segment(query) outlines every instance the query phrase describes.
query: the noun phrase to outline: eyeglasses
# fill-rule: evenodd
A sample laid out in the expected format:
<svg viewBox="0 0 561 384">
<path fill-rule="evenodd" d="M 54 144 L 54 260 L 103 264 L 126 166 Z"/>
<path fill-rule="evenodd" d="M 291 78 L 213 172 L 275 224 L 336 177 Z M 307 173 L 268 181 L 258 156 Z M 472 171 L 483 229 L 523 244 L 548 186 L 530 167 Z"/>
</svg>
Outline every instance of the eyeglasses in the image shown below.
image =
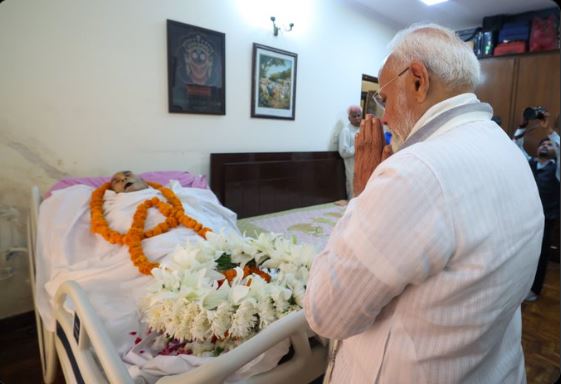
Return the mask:
<svg viewBox="0 0 561 384">
<path fill-rule="evenodd" d="M 380 93 L 384 87 L 385 87 L 400 77 L 407 72 L 410 68 L 411 67 L 407 67 L 396 76 L 385 84 L 379 89 L 372 94 L 372 99 L 374 100 L 377 105 L 382 111 L 385 110 L 385 102 L 380 95 Z"/>
</svg>

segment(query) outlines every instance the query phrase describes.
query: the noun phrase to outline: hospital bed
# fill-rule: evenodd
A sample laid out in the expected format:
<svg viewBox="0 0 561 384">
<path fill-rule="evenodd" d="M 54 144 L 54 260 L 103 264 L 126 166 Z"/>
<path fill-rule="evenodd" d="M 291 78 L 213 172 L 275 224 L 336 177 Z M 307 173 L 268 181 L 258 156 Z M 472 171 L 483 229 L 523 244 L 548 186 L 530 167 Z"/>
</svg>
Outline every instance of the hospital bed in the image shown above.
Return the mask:
<svg viewBox="0 0 561 384">
<path fill-rule="evenodd" d="M 322 215 L 324 210 L 330 211 L 328 217 L 335 218 L 343 211 L 329 202 L 344 198 L 344 178 L 340 159 L 334 152 L 315 153 L 297 153 L 291 157 L 286 154 L 220 154 L 211 156 L 211 182 L 221 185 L 219 193 L 212 189 L 227 207 L 240 210 L 237 215 L 247 217 L 239 225 L 246 233 L 272 230 L 269 223 L 274 223 L 275 216 L 284 217 L 279 213 L 270 213 L 282 203 L 281 209 L 288 210 L 286 214 L 292 221 L 301 219 L 302 211 L 307 220 L 312 215 Z M 89 300 L 88 294 L 76 281 L 66 281 L 56 291 L 54 314 L 57 329 L 50 331 L 45 327 L 39 311 L 35 311 L 44 383 L 55 382 L 59 363 L 67 383 L 141 383 L 143 378 L 132 379 L 113 343 L 108 331 Z M 311 334 L 302 310 L 278 320 L 252 338 L 231 351 L 218 356 L 210 362 L 184 373 L 160 378 L 157 383 L 222 383 L 234 372 L 283 340 L 290 339 L 290 351 L 274 369 L 244 379 L 243 383 L 309 383 L 324 373 L 327 357 L 327 349 L 324 342 Z M 238 179 L 233 185 L 236 190 L 232 195 L 231 171 L 220 172 L 217 161 L 229 168 L 231 164 L 223 161 L 226 157 L 235 161 L 236 173 L 248 165 L 253 176 L 261 165 L 268 169 L 272 165 L 276 172 L 284 168 L 290 170 L 283 175 L 294 178 L 294 168 L 299 182 L 288 183 L 293 189 L 284 187 L 280 189 L 263 186 L 272 183 L 278 186 L 279 176 L 260 171 L 258 177 L 252 177 L 248 187 Z M 42 197 L 36 186 L 32 190 L 28 234 L 31 284 L 35 287 L 38 213 Z M 255 192 L 256 185 L 260 199 L 252 204 L 243 203 L 245 198 L 232 200 L 242 202 L 242 206 L 232 206 L 231 196 Z M 316 170 L 318 188 L 323 192 L 315 198 L 309 187 L 314 176 L 302 177 L 302 169 L 306 171 Z M 325 227 L 320 236 L 314 236 L 319 248 L 326 240 L 330 228 Z M 310 234 L 298 229 L 305 228 L 289 224 L 295 231 L 289 235 L 296 237 Z M 319 204 L 323 204 L 311 213 L 305 209 L 293 209 L 307 205 Z M 336 191 L 331 195 L 325 191 L 326 185 L 331 185 L 328 189 Z M 70 311 L 64 307 L 69 301 L 74 309 Z M 306 163 L 310 158 L 313 164 L 311 170 Z M 278 197 L 264 196 L 271 192 Z M 298 190 L 302 191 L 300 200 L 294 197 L 300 194 Z M 274 208 L 267 204 L 275 200 Z M 224 196 L 231 198 L 225 204 Z M 324 178 L 330 177 L 330 184 Z M 272 226 L 278 228 L 278 223 Z"/>
</svg>

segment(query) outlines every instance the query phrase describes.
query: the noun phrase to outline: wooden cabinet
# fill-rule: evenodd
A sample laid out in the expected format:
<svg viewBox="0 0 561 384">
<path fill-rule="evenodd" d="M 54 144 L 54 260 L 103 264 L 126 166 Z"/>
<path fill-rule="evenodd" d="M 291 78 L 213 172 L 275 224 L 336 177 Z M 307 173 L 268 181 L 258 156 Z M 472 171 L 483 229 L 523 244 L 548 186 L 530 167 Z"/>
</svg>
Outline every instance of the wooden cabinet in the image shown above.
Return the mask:
<svg viewBox="0 0 561 384">
<path fill-rule="evenodd" d="M 515 58 L 511 57 L 500 57 L 496 58 L 481 60 L 481 82 L 476 91 L 478 98 L 482 101 L 489 103 L 493 107 L 494 113 L 502 119 L 502 126 L 507 133 L 511 134 L 510 128 L 512 124 L 511 117 L 511 108 L 515 77 Z"/>
<path fill-rule="evenodd" d="M 494 110 L 495 115 L 500 116 L 502 120 L 502 127 L 511 138 L 520 121 L 523 111 L 526 107 L 540 105 L 546 108 L 550 113 L 550 119 L 549 123 L 554 130 L 559 131 L 559 125 L 555 126 L 560 112 L 560 58 L 559 51 L 510 56 L 486 58 L 480 60 L 482 80 L 476 92 L 481 101 L 490 103 Z M 529 154 L 534 154 L 538 141 L 546 135 L 546 129 L 529 132 L 525 140 L 525 147 Z"/>
</svg>

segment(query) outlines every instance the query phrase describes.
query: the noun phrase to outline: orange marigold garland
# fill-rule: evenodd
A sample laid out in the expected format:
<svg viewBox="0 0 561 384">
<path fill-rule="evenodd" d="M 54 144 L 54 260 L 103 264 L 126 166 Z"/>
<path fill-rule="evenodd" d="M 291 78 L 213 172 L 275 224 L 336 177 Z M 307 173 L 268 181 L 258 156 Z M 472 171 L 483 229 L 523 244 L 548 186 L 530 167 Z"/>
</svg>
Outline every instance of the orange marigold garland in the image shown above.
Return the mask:
<svg viewBox="0 0 561 384">
<path fill-rule="evenodd" d="M 157 183 L 147 182 L 151 187 L 160 191 L 168 202 L 163 202 L 157 197 L 146 200 L 138 205 L 134 215 L 132 224 L 127 233 L 123 234 L 111 229 L 105 217 L 103 205 L 105 191 L 111 187 L 111 183 L 106 183 L 93 191 L 90 204 L 91 218 L 91 231 L 100 235 L 111 244 L 128 245 L 131 259 L 133 263 L 141 273 L 149 275 L 152 269 L 158 267 L 159 263 L 150 261 L 145 255 L 142 248 L 142 240 L 162 234 L 181 224 L 187 228 L 194 230 L 197 234 L 204 238 L 211 229 L 203 225 L 185 213 L 181 202 L 172 190 Z M 167 220 L 146 231 L 144 227 L 147 216 L 148 209 L 153 207 L 158 209 Z"/>
<path fill-rule="evenodd" d="M 243 278 L 244 278 L 251 274 L 257 274 L 262 278 L 268 283 L 270 282 L 271 276 L 254 265 L 248 265 L 246 264 L 243 268 Z M 226 279 L 230 284 L 237 274 L 235 268 L 231 268 L 222 272 L 221 272 L 226 278 L 218 281 L 219 288 L 223 284 Z M 250 279 L 247 284 L 249 286 L 252 284 Z"/>
</svg>

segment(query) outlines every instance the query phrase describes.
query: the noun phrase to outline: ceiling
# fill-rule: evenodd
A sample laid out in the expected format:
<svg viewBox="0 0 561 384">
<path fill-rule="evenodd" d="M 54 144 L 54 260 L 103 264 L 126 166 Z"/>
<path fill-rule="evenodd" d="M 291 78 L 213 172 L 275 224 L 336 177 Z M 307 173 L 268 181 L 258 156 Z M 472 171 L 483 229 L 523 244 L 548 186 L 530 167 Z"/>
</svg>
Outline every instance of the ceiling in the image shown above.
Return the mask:
<svg viewBox="0 0 561 384">
<path fill-rule="evenodd" d="M 448 0 L 447 2 L 431 6 L 427 6 L 419 0 L 347 0 L 372 12 L 374 16 L 378 16 L 401 28 L 416 22 L 433 22 L 457 30 L 480 26 L 483 17 L 501 14 L 515 14 L 523 12 L 555 7 L 556 3 L 552 0 Z"/>
</svg>

